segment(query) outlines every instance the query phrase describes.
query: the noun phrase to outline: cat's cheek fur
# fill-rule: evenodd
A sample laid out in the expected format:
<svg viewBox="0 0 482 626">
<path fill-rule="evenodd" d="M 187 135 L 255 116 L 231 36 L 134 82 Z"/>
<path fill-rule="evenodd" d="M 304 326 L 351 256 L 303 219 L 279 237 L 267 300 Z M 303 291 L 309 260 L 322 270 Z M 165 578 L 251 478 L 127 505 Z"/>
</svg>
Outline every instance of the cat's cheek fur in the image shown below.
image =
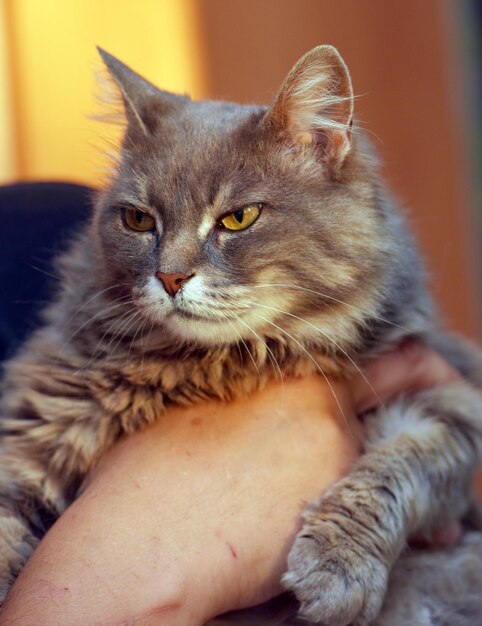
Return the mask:
<svg viewBox="0 0 482 626">
<path fill-rule="evenodd" d="M 154 276 L 150 276 L 142 287 L 134 287 L 132 291 L 134 301 L 146 318 L 147 317 L 154 323 L 160 324 L 165 319 L 167 315 L 173 311 L 173 304 L 171 299 L 162 287 L 159 280 Z"/>
</svg>

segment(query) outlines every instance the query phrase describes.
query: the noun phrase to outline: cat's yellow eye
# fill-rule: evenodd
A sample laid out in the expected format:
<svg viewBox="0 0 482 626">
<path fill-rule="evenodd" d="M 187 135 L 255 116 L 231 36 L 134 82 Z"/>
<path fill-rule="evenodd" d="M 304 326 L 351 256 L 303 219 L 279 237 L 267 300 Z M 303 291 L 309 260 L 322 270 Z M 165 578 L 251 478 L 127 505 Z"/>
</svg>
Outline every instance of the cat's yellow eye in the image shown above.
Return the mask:
<svg viewBox="0 0 482 626">
<path fill-rule="evenodd" d="M 135 231 L 143 232 L 155 230 L 155 222 L 154 218 L 142 211 L 133 207 L 127 207 L 123 209 L 124 221 L 127 227 Z"/>
<path fill-rule="evenodd" d="M 233 231 L 237 231 L 245 229 L 253 224 L 259 216 L 261 212 L 261 205 L 257 204 L 252 204 L 226 215 L 219 223 L 227 229 Z"/>
</svg>

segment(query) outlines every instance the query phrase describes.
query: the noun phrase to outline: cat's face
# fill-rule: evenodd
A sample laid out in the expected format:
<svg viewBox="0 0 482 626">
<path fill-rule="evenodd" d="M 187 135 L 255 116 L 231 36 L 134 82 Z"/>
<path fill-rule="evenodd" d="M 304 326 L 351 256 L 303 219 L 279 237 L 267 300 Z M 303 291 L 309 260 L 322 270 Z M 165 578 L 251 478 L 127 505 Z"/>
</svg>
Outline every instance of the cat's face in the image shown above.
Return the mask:
<svg viewBox="0 0 482 626">
<path fill-rule="evenodd" d="M 376 306 L 373 282 L 381 260 L 378 242 L 384 228 L 374 205 L 371 169 L 351 136 L 351 89 L 344 65 L 332 48 L 324 48 L 307 61 L 305 56 L 289 76 L 272 109 L 195 101 L 161 92 L 107 55 L 105 59 L 124 96 L 129 124 L 116 177 L 110 190 L 102 196 L 94 221 L 109 281 L 121 283 L 145 318 L 166 328 L 174 338 L 202 344 L 218 344 L 272 337 L 335 344 L 353 342 L 356 325 Z M 300 89 L 308 80 L 319 92 L 319 110 L 314 122 L 300 101 L 312 102 L 312 92 L 292 95 L 294 88 Z M 338 73 L 316 85 L 311 73 L 321 74 L 328 60 Z M 333 85 L 341 90 L 336 101 Z"/>
</svg>

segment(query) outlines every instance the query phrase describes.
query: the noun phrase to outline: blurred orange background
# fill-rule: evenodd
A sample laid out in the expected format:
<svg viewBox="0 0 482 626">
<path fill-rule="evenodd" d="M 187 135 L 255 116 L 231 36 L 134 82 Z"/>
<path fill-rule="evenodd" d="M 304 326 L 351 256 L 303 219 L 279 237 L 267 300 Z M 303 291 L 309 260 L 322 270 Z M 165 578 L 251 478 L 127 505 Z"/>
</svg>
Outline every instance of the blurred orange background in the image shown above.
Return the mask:
<svg viewBox="0 0 482 626">
<path fill-rule="evenodd" d="M 448 326 L 473 337 L 481 337 L 479 240 L 477 222 L 474 156 L 475 100 L 471 98 L 471 62 L 470 47 L 475 31 L 470 19 L 470 0 L 406 0 L 402 2 L 379 0 L 173 0 L 0 0 L 0 183 L 22 180 L 65 180 L 99 186 L 107 160 L 101 149 L 116 131 L 87 117 L 99 112 L 93 73 L 101 67 L 95 48 L 99 44 L 164 89 L 189 93 L 196 98 L 217 98 L 267 103 L 282 79 L 299 56 L 318 43 L 336 44 L 351 69 L 357 95 L 358 118 L 371 134 L 385 162 L 384 171 L 407 209 L 431 271 L 433 289 Z"/>
</svg>

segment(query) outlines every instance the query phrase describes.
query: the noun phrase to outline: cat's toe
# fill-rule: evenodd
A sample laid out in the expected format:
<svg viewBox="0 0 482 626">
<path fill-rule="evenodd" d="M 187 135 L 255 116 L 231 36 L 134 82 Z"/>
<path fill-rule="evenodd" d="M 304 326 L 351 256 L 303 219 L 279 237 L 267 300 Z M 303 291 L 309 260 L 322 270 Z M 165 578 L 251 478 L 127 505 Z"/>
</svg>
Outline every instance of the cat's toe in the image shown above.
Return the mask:
<svg viewBox="0 0 482 626">
<path fill-rule="evenodd" d="M 378 615 L 385 593 L 388 574 L 387 567 L 374 556 L 366 553 L 363 549 L 346 538 L 320 535 L 318 530 L 315 536 L 308 529 L 304 529 L 295 542 L 288 559 L 288 570 L 283 578 L 283 584 L 295 594 L 300 604 L 300 614 L 310 621 L 328 626 L 366 626 Z"/>
<path fill-rule="evenodd" d="M 322 623 L 326 626 L 344 626 L 352 623 L 362 609 L 363 603 L 363 589 L 357 584 L 350 584 L 344 571 L 331 571 L 331 563 L 321 562 L 318 545 L 311 538 L 300 538 L 295 544 L 290 554 L 288 566 L 290 567 L 283 578 L 283 584 L 295 594 L 300 604 L 300 614 L 311 622 Z"/>
</svg>

